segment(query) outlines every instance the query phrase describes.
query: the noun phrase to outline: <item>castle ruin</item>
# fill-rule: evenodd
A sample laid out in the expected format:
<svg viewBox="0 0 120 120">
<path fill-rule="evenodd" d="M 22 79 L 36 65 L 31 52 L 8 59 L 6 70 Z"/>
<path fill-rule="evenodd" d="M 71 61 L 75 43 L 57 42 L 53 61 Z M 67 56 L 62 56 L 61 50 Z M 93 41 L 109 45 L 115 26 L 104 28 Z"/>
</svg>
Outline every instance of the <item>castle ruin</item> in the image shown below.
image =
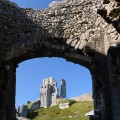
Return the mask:
<svg viewBox="0 0 120 120">
<path fill-rule="evenodd" d="M 56 5 L 51 6 L 47 9 L 41 10 L 37 10 L 26 8 L 21 8 L 17 6 L 12 4 L 9 0 L 0 0 L 0 65 L 0 120 L 16 120 L 15 109 L 16 78 L 16 69 L 19 63 L 32 58 L 45 57 L 54 57 L 63 58 L 76 64 L 81 65 L 89 69 L 92 77 L 93 96 L 94 102 L 94 108 L 95 114 L 92 116 L 90 116 L 90 120 L 120 120 L 120 13 L 120 4 L 119 0 L 63 0 Z"/>
<path fill-rule="evenodd" d="M 66 82 L 63 78 L 61 81 L 61 93 L 60 97 L 62 98 L 66 98 Z"/>
<path fill-rule="evenodd" d="M 61 80 L 61 93 L 59 97 L 59 90 L 57 86 L 57 84 L 54 79 L 53 77 L 51 77 L 43 79 L 43 83 L 40 89 L 40 93 L 41 107 L 48 108 L 46 107 L 57 105 L 58 102 L 60 98 L 66 98 L 66 83 L 64 79 Z"/>
</svg>

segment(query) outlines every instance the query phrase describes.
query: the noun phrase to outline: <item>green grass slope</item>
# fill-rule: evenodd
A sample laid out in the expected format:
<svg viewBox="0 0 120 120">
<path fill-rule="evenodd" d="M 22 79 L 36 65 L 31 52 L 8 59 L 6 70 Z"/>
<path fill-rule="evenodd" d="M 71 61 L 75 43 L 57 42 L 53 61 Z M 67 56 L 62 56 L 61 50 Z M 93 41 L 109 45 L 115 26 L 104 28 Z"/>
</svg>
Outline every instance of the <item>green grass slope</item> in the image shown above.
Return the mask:
<svg viewBox="0 0 120 120">
<path fill-rule="evenodd" d="M 41 108 L 37 110 L 32 114 L 28 117 L 32 120 L 89 120 L 89 118 L 84 116 L 86 115 L 85 114 L 93 109 L 93 102 L 90 102 L 86 101 L 84 102 L 77 102 L 73 104 L 68 108 L 66 109 L 59 109 L 59 107 L 57 106 L 55 106 L 47 108 L 43 109 L 45 108 Z"/>
</svg>

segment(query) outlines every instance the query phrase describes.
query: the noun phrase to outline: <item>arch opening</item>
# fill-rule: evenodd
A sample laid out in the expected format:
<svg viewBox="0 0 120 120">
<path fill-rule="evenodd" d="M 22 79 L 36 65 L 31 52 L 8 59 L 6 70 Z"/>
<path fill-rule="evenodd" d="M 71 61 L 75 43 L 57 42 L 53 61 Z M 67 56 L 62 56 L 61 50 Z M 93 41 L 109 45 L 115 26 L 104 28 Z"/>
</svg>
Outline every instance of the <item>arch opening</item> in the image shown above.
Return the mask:
<svg viewBox="0 0 120 120">
<path fill-rule="evenodd" d="M 1 58 L 1 67 L 0 72 L 1 74 L 0 79 L 0 96 L 2 96 L 0 100 L 0 120 L 15 120 L 15 80 L 16 68 L 18 63 L 30 58 L 39 57 L 43 57 L 47 56 L 52 57 L 54 56 L 66 58 L 68 60 L 82 65 L 88 68 L 90 68 L 94 82 L 93 86 L 95 87 L 94 97 L 96 105 L 95 107 L 96 111 L 95 115 L 93 119 L 101 120 L 106 120 L 113 117 L 111 116 L 116 116 L 115 119 L 119 119 L 119 105 L 117 105 L 119 100 L 118 96 L 114 99 L 116 99 L 115 103 L 117 107 L 111 106 L 111 97 L 109 93 L 117 89 L 110 89 L 112 85 L 109 78 L 110 76 L 108 72 L 110 72 L 107 67 L 109 64 L 106 57 L 107 49 L 110 45 L 107 45 L 107 39 L 111 42 L 111 38 L 106 33 L 106 31 L 104 35 L 104 28 L 102 34 L 101 31 L 89 31 L 87 30 L 96 28 L 96 23 L 94 27 L 90 21 L 95 21 L 98 17 L 97 13 L 93 11 L 91 6 L 94 6 L 95 1 L 83 1 L 81 2 L 86 2 L 84 6 L 80 4 L 75 4 L 75 8 L 77 11 L 73 12 L 74 7 L 73 7 L 70 2 L 68 12 L 62 7 L 56 12 L 51 13 L 49 10 L 42 11 L 38 11 L 30 9 L 20 9 L 10 4 L 5 0 L 1 0 L 2 8 L 1 20 L 3 28 L 1 38 L 2 42 L 1 43 L 1 52 L 0 50 Z M 91 20 L 88 19 L 87 22 L 82 22 L 82 26 L 78 26 L 77 30 L 76 27 L 77 20 L 79 23 L 79 17 L 81 18 L 83 8 L 78 13 L 78 8 L 84 7 L 87 10 L 86 13 L 93 14 L 93 18 L 91 15 Z M 59 14 L 59 10 L 64 12 L 68 16 L 64 23 L 58 18 Z M 47 21 L 49 20 L 51 21 L 52 17 L 56 19 L 52 25 Z M 72 33 L 67 31 L 75 29 L 74 33 L 75 37 L 70 36 Z M 79 32 L 80 28 L 83 28 L 82 35 L 79 36 Z M 45 12 L 49 13 L 46 18 Z M 70 28 L 71 22 L 74 27 Z M 114 82 L 120 80 L 115 78 Z M 97 86 L 100 82 L 100 87 L 97 88 Z M 100 0 L 97 4 L 102 4 Z M 40 22 L 38 18 L 43 18 Z M 87 51 L 87 46 L 91 48 Z M 75 23 L 75 19 L 70 19 L 76 17 L 76 21 Z M 100 23 L 103 23 L 103 20 L 100 20 Z M 87 52 L 93 53 L 88 55 Z M 119 73 L 119 69 L 115 72 Z M 71 17 L 72 14 L 75 17 Z M 75 50 L 79 48 L 79 51 Z M 89 7 L 91 9 L 91 13 L 90 11 Z M 82 37 L 84 39 L 79 39 Z M 111 56 L 110 60 L 113 57 Z M 114 45 L 114 41 L 112 44 Z M 96 35 L 97 32 L 97 37 Z M 114 101 L 113 104 L 114 106 Z"/>
<path fill-rule="evenodd" d="M 16 106 L 17 108 L 19 104 L 20 106 L 20 102 L 17 101 L 21 99 L 21 103 L 26 104 L 27 104 L 27 101 L 36 101 L 38 97 L 39 99 L 40 97 L 40 93 L 39 88 L 40 90 L 40 85 L 42 85 L 42 81 L 44 78 L 53 77 L 58 85 L 57 85 L 60 89 L 60 81 L 62 78 L 66 80 L 67 97 L 66 98 L 68 99 L 79 96 L 86 93 L 92 93 L 92 83 L 91 76 L 89 70 L 77 64 L 73 64 L 75 63 L 65 61 L 65 59 L 56 57 L 50 58 L 47 57 L 43 58 L 37 58 L 28 60 L 21 63 L 20 63 L 18 68 L 17 69 L 17 75 L 16 79 L 17 85 L 16 99 L 17 103 Z M 59 88 L 59 96 L 60 96 L 60 91 L 61 91 Z M 25 98 L 22 102 L 22 98 L 25 97 L 26 99 Z M 88 105 L 92 103 L 94 102 L 89 103 L 88 101 Z M 21 94 L 21 91 L 23 93 L 25 94 Z M 30 94 L 31 93 L 30 97 L 28 94 Z M 29 84 L 27 83 L 30 82 Z M 22 85 L 21 83 L 22 81 Z M 27 85 L 27 89 L 26 87 Z M 32 91 L 31 89 L 32 87 Z M 20 93 L 21 95 L 20 97 Z M 21 75 L 22 74 L 24 75 Z"/>
</svg>

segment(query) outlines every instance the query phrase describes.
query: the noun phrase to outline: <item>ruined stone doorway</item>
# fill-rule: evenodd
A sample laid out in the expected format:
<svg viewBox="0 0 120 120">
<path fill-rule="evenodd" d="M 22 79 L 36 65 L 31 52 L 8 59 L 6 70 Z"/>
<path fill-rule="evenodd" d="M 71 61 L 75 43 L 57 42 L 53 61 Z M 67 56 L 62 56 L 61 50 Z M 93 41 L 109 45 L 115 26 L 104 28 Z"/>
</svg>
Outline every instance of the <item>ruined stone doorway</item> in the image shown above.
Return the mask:
<svg viewBox="0 0 120 120">
<path fill-rule="evenodd" d="M 32 59 L 25 61 L 24 61 L 18 65 L 16 73 L 16 85 L 17 83 L 16 90 L 16 107 L 21 104 L 27 104 L 27 101 L 31 100 L 33 101 L 40 97 L 40 86 L 42 83 L 42 79 L 46 77 L 54 77 L 56 81 L 57 79 L 58 86 L 60 89 L 60 81 L 62 78 L 66 80 L 67 84 L 67 98 L 70 99 L 71 97 L 75 97 L 81 95 L 85 93 L 92 93 L 92 83 L 91 76 L 89 70 L 77 64 L 71 63 L 73 62 L 68 62 L 64 59 L 60 58 L 35 58 L 37 59 Z M 21 99 L 21 103 L 17 101 Z M 37 86 L 37 89 L 35 89 L 36 88 Z M 34 92 L 34 88 L 35 90 Z M 49 71 L 51 72 L 48 72 Z M 22 94 L 23 93 L 25 94 Z"/>
<path fill-rule="evenodd" d="M 55 12 L 52 8 L 41 11 L 34 10 L 30 9 L 21 9 L 16 6 L 5 0 L 1 0 L 0 3 L 2 8 L 0 16 L 2 29 L 0 38 L 1 42 L 0 53 L 0 64 L 1 62 L 0 69 L 0 120 L 15 120 L 15 96 L 16 74 L 16 68 L 19 63 L 25 60 L 38 57 L 61 57 L 72 62 L 77 63 L 89 69 L 92 75 L 93 86 L 94 90 L 94 98 L 95 108 L 96 112 L 93 118 L 95 120 L 111 120 L 113 115 L 114 120 L 118 120 L 120 115 L 119 111 L 119 93 L 115 98 L 111 99 L 110 92 L 113 96 L 115 92 L 111 91 L 119 91 L 119 85 L 117 88 L 113 88 L 113 84 L 116 84 L 119 76 L 116 77 L 112 80 L 110 79 L 111 75 L 110 73 L 119 73 L 119 68 L 115 67 L 114 71 L 112 72 L 111 67 L 115 65 L 110 65 L 112 61 L 110 56 L 110 62 L 107 61 L 108 55 L 107 57 L 108 50 L 110 46 L 116 46 L 119 42 L 118 38 L 119 35 L 114 28 L 115 27 L 116 29 L 119 22 L 116 20 L 112 27 L 109 20 L 109 16 L 103 15 L 103 19 L 107 17 L 107 21 L 109 22 L 110 26 L 98 15 L 97 11 L 94 11 L 93 8 L 100 10 L 103 3 L 99 0 L 95 8 L 95 1 L 82 1 L 83 3 L 79 0 L 78 1 L 74 0 L 71 1 L 67 0 L 65 4 L 61 4 Z M 84 8 L 86 9 L 85 19 L 81 18 Z M 102 24 L 96 24 L 95 22 L 97 20 Z M 107 10 L 102 10 L 101 12 L 105 11 L 105 14 Z M 79 25 L 76 28 L 76 22 Z M 95 28 L 101 28 L 96 30 L 94 31 Z M 111 69 L 108 69 L 109 64 Z M 67 15 L 67 18 L 63 17 Z M 80 19 L 83 20 L 80 23 Z M 117 36 L 112 38 L 111 36 Z M 112 101 L 112 106 L 110 105 Z M 106 29 L 103 28 L 106 26 Z M 113 34 L 113 30 L 115 33 Z M 71 33 L 73 34 L 71 37 Z"/>
</svg>

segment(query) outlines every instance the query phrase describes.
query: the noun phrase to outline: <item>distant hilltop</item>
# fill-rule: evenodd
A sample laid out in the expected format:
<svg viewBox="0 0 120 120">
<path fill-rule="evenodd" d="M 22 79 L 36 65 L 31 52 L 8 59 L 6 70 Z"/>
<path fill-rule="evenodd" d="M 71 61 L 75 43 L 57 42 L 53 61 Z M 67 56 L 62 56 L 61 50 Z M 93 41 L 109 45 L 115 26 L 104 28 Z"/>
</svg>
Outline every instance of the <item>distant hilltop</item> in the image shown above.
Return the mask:
<svg viewBox="0 0 120 120">
<path fill-rule="evenodd" d="M 93 101 L 92 96 L 92 94 L 90 93 L 86 93 L 88 94 L 84 94 L 76 97 L 69 98 L 72 100 L 79 101 Z"/>
</svg>

